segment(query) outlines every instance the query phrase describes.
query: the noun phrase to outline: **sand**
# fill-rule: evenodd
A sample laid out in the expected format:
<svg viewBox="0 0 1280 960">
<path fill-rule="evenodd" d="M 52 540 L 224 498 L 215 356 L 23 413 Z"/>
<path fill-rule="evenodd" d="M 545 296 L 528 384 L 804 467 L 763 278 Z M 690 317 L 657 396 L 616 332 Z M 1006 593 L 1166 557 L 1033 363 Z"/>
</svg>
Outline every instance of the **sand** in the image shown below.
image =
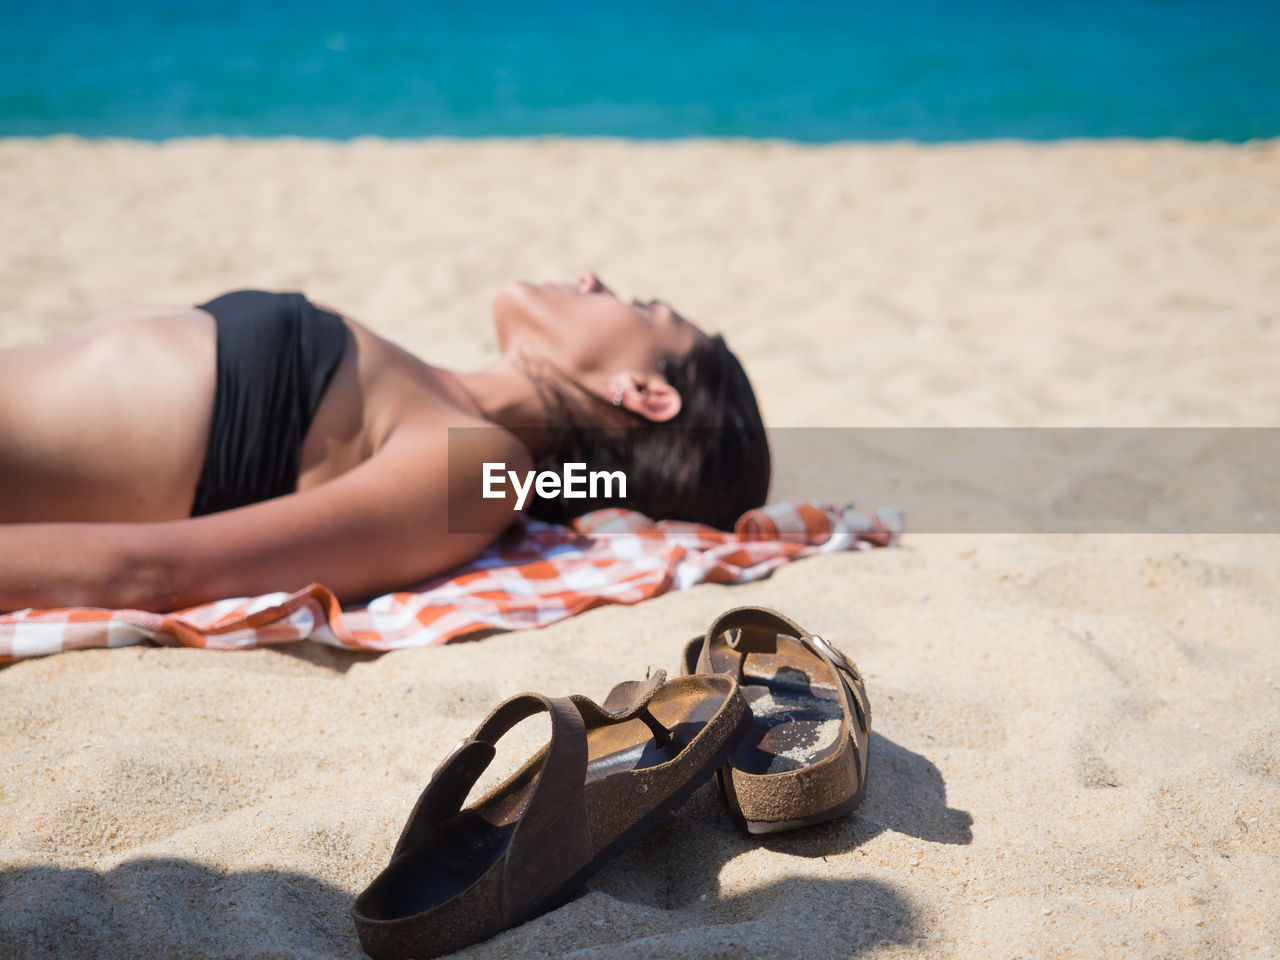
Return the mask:
<svg viewBox="0 0 1280 960">
<path fill-rule="evenodd" d="M 463 953 L 469 957 L 1214 957 L 1266 955 L 1280 949 L 1280 541 L 1248 535 L 916 535 L 908 532 L 899 549 L 810 558 L 750 587 L 703 586 L 630 608 L 605 608 L 544 630 L 369 658 L 310 646 L 238 653 L 137 648 L 64 654 L 0 668 L 0 957 L 360 957 L 347 907 L 381 868 L 415 797 L 439 759 L 503 697 L 522 690 L 603 696 L 614 682 L 676 665 L 681 645 L 729 605 L 772 604 L 845 648 L 865 671 L 875 716 L 866 805 L 846 821 L 761 841 L 737 833 L 710 787 L 597 874 L 577 901 Z M 559 278 L 592 267 L 626 295 L 660 295 L 728 337 L 753 374 L 769 422 L 783 426 L 1276 426 L 1280 404 L 1280 141 L 1239 146 L 1166 142 L 798 147 L 771 143 L 435 142 L 182 141 L 158 145 L 64 139 L 0 141 L 0 347 L 43 339 L 106 307 L 136 301 L 192 303 L 237 286 L 306 290 L 434 361 L 465 368 L 493 354 L 488 300 L 508 277 Z M 495 772 L 515 766 L 544 732 L 530 721 L 502 748 Z"/>
</svg>

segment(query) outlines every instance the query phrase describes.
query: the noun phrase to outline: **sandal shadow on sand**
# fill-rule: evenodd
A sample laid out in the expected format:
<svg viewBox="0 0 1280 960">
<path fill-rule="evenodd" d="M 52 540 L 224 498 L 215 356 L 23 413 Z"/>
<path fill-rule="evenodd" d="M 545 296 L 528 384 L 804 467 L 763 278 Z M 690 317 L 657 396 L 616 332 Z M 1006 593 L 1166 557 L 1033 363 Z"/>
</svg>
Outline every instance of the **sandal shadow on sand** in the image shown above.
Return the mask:
<svg viewBox="0 0 1280 960">
<path fill-rule="evenodd" d="M 717 617 L 704 636 L 690 641 L 684 652 L 683 670 L 687 675 L 735 677 L 752 711 L 751 726 L 718 776 L 730 814 L 752 834 L 779 832 L 845 816 L 857 807 L 865 794 L 870 730 L 870 707 L 862 677 L 853 663 L 839 650 L 782 615 L 765 607 L 738 607 Z"/>
<path fill-rule="evenodd" d="M 586 697 L 550 698 L 526 692 L 501 703 L 470 737 L 460 742 L 442 763 L 416 803 L 387 866 L 356 899 L 351 913 L 363 947 L 376 960 L 434 957 L 460 949 L 561 905 L 572 897 L 590 874 L 682 803 L 723 764 L 751 722 L 750 711 L 731 676 L 690 676 L 667 681 L 661 670 L 650 680 L 618 684 L 601 706 Z M 472 787 L 493 759 L 497 740 L 522 720 L 544 711 L 552 718 L 550 742 L 508 779 L 472 806 L 462 807 Z"/>
</svg>

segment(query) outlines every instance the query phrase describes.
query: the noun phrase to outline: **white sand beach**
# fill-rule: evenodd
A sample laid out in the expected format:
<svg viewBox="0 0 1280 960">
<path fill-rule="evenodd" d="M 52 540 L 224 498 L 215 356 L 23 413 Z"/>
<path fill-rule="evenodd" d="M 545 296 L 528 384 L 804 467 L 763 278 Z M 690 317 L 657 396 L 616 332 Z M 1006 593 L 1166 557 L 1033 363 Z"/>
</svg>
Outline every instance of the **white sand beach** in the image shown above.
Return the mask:
<svg viewBox="0 0 1280 960">
<path fill-rule="evenodd" d="M 603 608 L 543 630 L 370 657 L 309 645 L 235 653 L 141 647 L 62 654 L 0 666 L 0 957 L 362 957 L 347 908 L 383 865 L 417 794 L 443 755 L 504 697 L 523 690 L 602 697 L 614 683 L 677 666 L 681 646 L 728 606 L 772 605 L 845 649 L 865 673 L 874 714 L 867 802 L 849 820 L 761 840 L 737 832 L 712 785 L 591 879 L 582 898 L 459 956 L 670 957 L 1202 958 L 1270 956 L 1280 952 L 1280 539 L 1259 535 L 937 535 L 911 532 L 912 502 L 902 502 L 908 530 L 899 548 L 809 558 L 747 587 L 701 586 L 629 608 Z M 1278 426 L 1280 415 L 1280 140 L 1239 146 L 1152 141 L 798 147 L 779 143 L 173 141 L 164 143 L 0 139 L 0 347 L 35 342 L 125 302 L 195 303 L 241 286 L 306 291 L 434 362 L 466 368 L 494 354 L 488 302 L 503 280 L 561 278 L 590 267 L 625 295 L 660 296 L 727 338 L 749 369 L 771 426 Z M 503 748 L 485 783 L 519 763 L 545 731 L 530 721 Z"/>
</svg>

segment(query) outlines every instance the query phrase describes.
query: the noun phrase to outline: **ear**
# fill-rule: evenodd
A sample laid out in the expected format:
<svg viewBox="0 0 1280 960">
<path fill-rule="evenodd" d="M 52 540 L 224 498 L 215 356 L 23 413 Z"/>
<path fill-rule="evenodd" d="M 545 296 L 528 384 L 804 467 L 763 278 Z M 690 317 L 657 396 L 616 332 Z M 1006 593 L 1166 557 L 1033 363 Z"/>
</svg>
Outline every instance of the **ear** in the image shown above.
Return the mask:
<svg viewBox="0 0 1280 960">
<path fill-rule="evenodd" d="M 620 373 L 611 377 L 608 386 L 608 397 L 621 399 L 620 406 L 655 423 L 670 421 L 681 411 L 682 399 L 679 391 L 660 376 L 651 374 L 645 375 Z"/>
</svg>

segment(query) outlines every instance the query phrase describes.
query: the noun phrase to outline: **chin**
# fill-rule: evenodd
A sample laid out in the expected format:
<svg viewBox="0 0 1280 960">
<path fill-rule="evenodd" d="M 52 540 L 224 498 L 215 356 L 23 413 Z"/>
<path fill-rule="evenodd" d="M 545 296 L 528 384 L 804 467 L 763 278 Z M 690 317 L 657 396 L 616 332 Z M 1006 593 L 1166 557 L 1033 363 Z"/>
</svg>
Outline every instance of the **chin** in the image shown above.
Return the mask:
<svg viewBox="0 0 1280 960">
<path fill-rule="evenodd" d="M 505 352 L 511 344 L 520 339 L 523 331 L 528 331 L 530 312 L 530 299 L 535 289 L 534 285 L 524 281 L 510 281 L 500 286 L 492 301 L 492 313 L 499 349 Z"/>
<path fill-rule="evenodd" d="M 495 313 L 499 311 L 504 302 L 520 300 L 528 295 L 528 291 L 531 285 L 525 281 L 513 280 L 502 284 L 497 290 L 493 299 Z"/>
</svg>

